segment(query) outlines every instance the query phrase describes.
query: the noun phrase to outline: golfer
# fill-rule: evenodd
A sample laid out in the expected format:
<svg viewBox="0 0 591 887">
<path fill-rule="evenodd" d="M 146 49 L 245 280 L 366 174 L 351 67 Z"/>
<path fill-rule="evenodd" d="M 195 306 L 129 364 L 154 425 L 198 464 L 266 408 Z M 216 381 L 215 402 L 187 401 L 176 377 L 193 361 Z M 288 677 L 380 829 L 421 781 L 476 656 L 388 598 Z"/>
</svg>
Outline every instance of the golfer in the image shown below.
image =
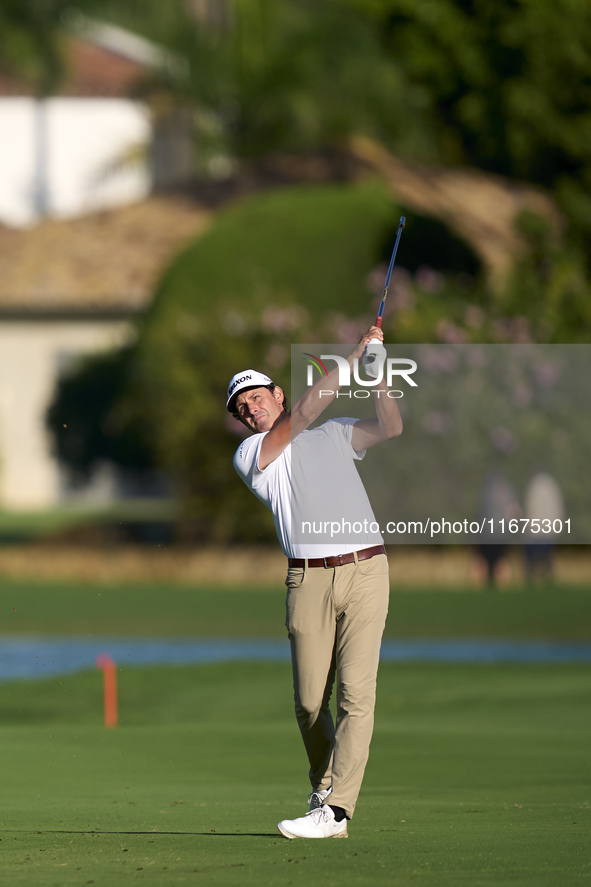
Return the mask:
<svg viewBox="0 0 591 887">
<path fill-rule="evenodd" d="M 389 588 L 388 565 L 382 538 L 354 461 L 362 459 L 367 449 L 401 434 L 402 422 L 396 402 L 383 379 L 372 388 L 377 419 L 338 418 L 307 431 L 339 391 L 339 372 L 337 367 L 306 391 L 289 412 L 285 409 L 285 393 L 264 374 L 249 369 L 235 375 L 228 386 L 227 409 L 254 433 L 240 444 L 233 463 L 242 480 L 272 512 L 281 547 L 288 558 L 286 620 L 291 647 L 296 715 L 310 765 L 311 790 L 308 815 L 278 823 L 279 830 L 287 838 L 347 837 L 347 822 L 353 815 L 367 760 L 373 727 L 376 684 L 380 645 L 388 608 Z M 347 358 L 350 368 L 361 359 L 371 338 L 383 341 L 382 329 L 372 326 Z M 320 524 L 327 527 L 340 512 L 345 532 L 341 539 L 316 534 Z M 337 716 L 335 725 L 328 705 L 336 676 Z M 320 522 L 323 509 L 332 521 Z"/>
</svg>

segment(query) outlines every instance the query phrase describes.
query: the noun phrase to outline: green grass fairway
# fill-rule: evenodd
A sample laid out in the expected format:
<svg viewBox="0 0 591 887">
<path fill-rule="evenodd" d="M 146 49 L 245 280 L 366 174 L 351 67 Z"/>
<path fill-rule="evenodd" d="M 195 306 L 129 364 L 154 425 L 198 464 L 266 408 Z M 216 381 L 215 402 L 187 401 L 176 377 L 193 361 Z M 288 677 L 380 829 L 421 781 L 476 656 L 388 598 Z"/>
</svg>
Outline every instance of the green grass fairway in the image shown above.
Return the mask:
<svg viewBox="0 0 591 887">
<path fill-rule="evenodd" d="M 4 581 L 0 586 L 0 610 L 3 633 L 18 635 L 25 633 L 170 637 L 182 636 L 285 637 L 284 588 L 280 585 L 262 589 L 150 584 L 107 585 L 57 584 Z M 497 593 L 465 591 L 447 592 L 395 592 L 391 594 L 386 637 L 498 637 L 572 639 L 591 639 L 591 589 L 582 588 L 552 588 L 534 591 L 519 589 Z"/>
<path fill-rule="evenodd" d="M 306 763 L 291 707 L 289 665 L 250 664 L 124 669 L 120 672 L 121 726 L 112 732 L 102 728 L 100 675 L 90 672 L 40 682 L 16 682 L 0 685 L 0 719 L 2 811 L 0 818 L 0 882 L 8 887 L 81 887 L 85 885 L 253 885 L 381 885 L 557 887 L 591 882 L 591 779 L 589 758 L 591 669 L 584 666 L 520 666 L 382 665 L 375 732 L 366 778 L 348 841 L 286 841 L 275 829 L 278 819 L 303 812 L 307 792 Z"/>
<path fill-rule="evenodd" d="M 304 754 L 292 710 L 290 665 L 233 663 L 222 665 L 119 670 L 121 726 L 112 732 L 103 729 L 101 675 L 93 671 L 44 681 L 0 683 L 0 883 L 9 887 L 126 886 L 131 883 L 168 887 L 194 885 L 343 885 L 560 887 L 591 882 L 591 788 L 589 746 L 591 731 L 591 667 L 582 665 L 382 665 L 374 740 L 366 777 L 348 841 L 287 841 L 275 830 L 278 819 L 303 813 L 308 789 Z M 149 584 L 119 586 L 4 582 L 0 588 L 2 631 L 8 634 L 68 635 L 285 637 L 282 588 L 220 588 Z M 386 634 L 392 637 L 491 637 L 591 639 L 591 595 L 588 589 L 549 589 L 530 592 L 516 589 L 500 593 L 448 592 L 392 593 Z"/>
</svg>

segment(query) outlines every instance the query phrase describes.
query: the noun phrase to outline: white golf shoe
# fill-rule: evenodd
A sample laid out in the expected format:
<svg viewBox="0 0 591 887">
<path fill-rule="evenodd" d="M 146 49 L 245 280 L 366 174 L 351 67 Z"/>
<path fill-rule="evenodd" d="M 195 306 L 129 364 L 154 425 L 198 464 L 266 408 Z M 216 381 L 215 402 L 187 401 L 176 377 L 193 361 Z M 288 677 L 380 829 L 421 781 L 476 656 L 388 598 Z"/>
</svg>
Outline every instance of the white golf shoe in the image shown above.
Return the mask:
<svg viewBox="0 0 591 887">
<path fill-rule="evenodd" d="M 328 790 L 317 790 L 312 792 L 308 797 L 307 802 L 309 805 L 309 812 L 320 807 L 325 803 L 326 799 L 332 792 L 332 786 Z"/>
<path fill-rule="evenodd" d="M 333 810 L 326 804 L 311 811 L 303 817 L 292 820 L 284 820 L 278 824 L 278 829 L 287 839 L 302 838 L 347 838 L 347 820 L 343 819 L 340 823 L 336 821 Z"/>
</svg>

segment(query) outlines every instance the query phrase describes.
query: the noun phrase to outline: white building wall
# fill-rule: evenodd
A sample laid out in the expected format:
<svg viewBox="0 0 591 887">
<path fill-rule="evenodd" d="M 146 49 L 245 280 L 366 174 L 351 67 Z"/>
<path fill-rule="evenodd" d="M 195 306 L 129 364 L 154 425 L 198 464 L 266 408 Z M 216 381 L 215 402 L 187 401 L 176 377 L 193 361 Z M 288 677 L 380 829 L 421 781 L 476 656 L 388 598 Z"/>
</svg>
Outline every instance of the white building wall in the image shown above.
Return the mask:
<svg viewBox="0 0 591 887">
<path fill-rule="evenodd" d="M 13 227 L 26 227 L 38 221 L 41 211 L 51 217 L 71 217 L 144 199 L 150 191 L 151 181 L 148 159 L 152 130 L 149 110 L 143 103 L 126 99 L 51 98 L 41 101 L 25 97 L 1 97 L 0 102 L 0 222 Z"/>
<path fill-rule="evenodd" d="M 59 372 L 60 359 L 65 355 L 82 355 L 122 346 L 133 336 L 133 326 L 129 322 L 117 320 L 4 321 L 0 321 L 0 507 L 9 510 L 33 510 L 51 507 L 58 502 L 60 493 L 60 473 L 58 463 L 52 452 L 51 439 L 45 427 L 45 414 L 53 397 Z"/>
</svg>

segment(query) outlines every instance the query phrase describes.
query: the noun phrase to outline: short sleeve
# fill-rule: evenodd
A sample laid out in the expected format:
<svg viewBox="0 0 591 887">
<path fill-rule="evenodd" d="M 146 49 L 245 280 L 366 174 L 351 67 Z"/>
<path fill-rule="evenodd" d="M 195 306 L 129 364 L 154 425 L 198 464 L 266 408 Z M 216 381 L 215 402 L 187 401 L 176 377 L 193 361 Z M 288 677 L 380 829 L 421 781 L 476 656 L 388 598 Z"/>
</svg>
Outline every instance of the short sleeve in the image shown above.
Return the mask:
<svg viewBox="0 0 591 887">
<path fill-rule="evenodd" d="M 347 417 L 341 417 L 330 420 L 326 424 L 331 433 L 341 434 L 343 436 L 350 448 L 352 456 L 355 460 L 362 460 L 366 454 L 366 449 L 357 452 L 352 445 L 352 430 L 359 419 Z"/>
<path fill-rule="evenodd" d="M 256 434 L 251 436 L 242 441 L 235 454 L 233 462 L 235 469 L 246 485 L 252 490 L 258 492 L 262 490 L 266 483 L 265 479 L 267 472 L 259 469 L 258 462 L 262 443 L 266 433 Z"/>
</svg>

